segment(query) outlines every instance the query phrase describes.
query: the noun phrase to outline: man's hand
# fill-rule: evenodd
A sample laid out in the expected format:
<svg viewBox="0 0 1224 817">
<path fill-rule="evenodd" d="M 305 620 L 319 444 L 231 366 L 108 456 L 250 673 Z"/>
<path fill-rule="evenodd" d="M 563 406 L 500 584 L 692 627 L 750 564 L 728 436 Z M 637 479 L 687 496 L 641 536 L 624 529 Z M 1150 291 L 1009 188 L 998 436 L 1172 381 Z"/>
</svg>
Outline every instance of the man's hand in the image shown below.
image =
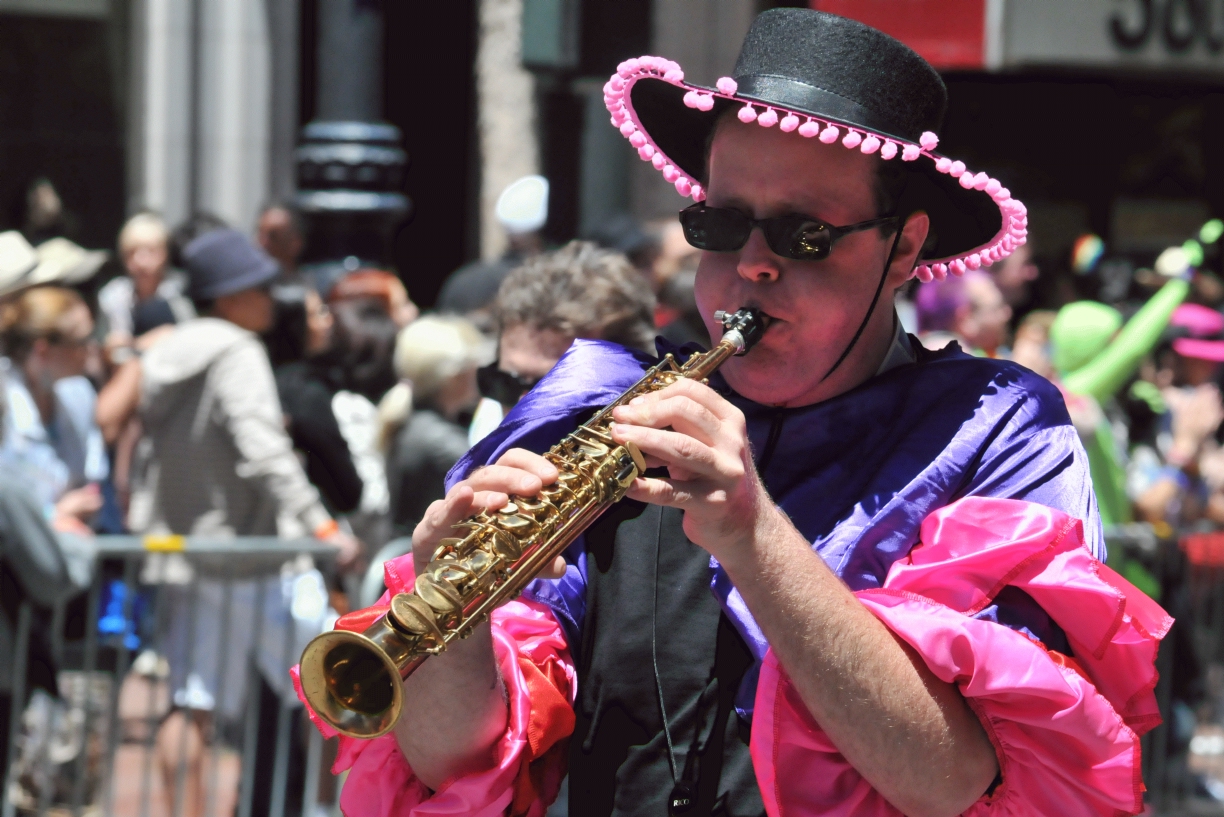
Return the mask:
<svg viewBox="0 0 1224 817">
<path fill-rule="evenodd" d="M 487 622 L 476 626 L 470 637 L 455 642 L 444 653 L 426 662 L 404 681 L 405 711 L 395 729 L 397 743 L 418 777 L 426 786 L 435 789 L 456 776 L 490 769 L 495 763 L 493 747 L 505 730 L 508 710 L 494 655 L 490 627 Z M 507 452 L 495 463 L 480 469 L 451 489 L 445 499 L 433 502 L 413 533 L 414 563 L 418 576 L 429 563 L 441 539 L 455 535 L 453 525 L 482 510 L 498 510 L 506 504 L 510 495 L 534 496 L 558 478 L 557 469 L 542 457 L 519 448 Z M 540 575 L 545 578 L 556 578 L 565 573 L 565 562 L 559 556 L 551 570 Z M 449 712 L 445 718 L 437 717 L 440 711 Z"/>
<path fill-rule="evenodd" d="M 613 411 L 612 438 L 618 442 L 633 442 L 641 449 L 650 466 L 666 465 L 671 478 L 639 478 L 629 492 L 628 497 L 649 503 L 680 508 L 685 511 L 684 527 L 686 535 L 721 561 L 751 537 L 766 520 L 779 514 L 755 471 L 743 413 L 705 385 L 685 378 L 662 390 L 644 395 Z"/>
<path fill-rule="evenodd" d="M 542 456 L 522 449 L 510 449 L 493 464 L 481 468 L 451 488 L 445 499 L 432 503 L 413 533 L 414 563 L 418 576 L 431 560 L 441 539 L 454 536 L 454 525 L 481 511 L 495 511 L 506 505 L 511 494 L 527 497 L 534 497 L 546 486 L 556 481 L 558 474 L 556 467 Z M 565 573 L 564 559 L 559 556 L 550 569 L 540 575 L 544 578 L 558 578 Z"/>
</svg>

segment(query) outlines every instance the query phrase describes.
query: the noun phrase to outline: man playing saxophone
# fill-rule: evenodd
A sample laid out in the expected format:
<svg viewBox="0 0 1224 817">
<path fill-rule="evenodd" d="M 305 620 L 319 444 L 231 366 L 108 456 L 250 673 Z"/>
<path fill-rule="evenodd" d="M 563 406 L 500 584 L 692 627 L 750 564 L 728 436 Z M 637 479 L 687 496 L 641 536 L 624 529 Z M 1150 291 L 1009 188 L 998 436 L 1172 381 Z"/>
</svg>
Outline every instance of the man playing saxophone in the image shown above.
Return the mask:
<svg viewBox="0 0 1224 817">
<path fill-rule="evenodd" d="M 688 240 L 702 251 L 696 297 L 715 343 L 723 332 L 713 313 L 755 307 L 769 324 L 758 344 L 703 383 L 684 379 L 613 410 L 612 438 L 640 449 L 650 470 L 525 593 L 405 680 L 403 715 L 391 734 L 369 741 L 345 739 L 339 766 L 351 769 L 342 804 L 349 817 L 421 814 L 544 814 L 567 773 L 569 814 L 1110 814 L 1142 811 L 1137 735 L 1157 724 L 1152 660 L 1169 618 L 1107 568 L 1086 459 L 1057 390 L 1019 365 L 970 357 L 954 346 L 928 353 L 900 329 L 890 300 L 912 274 L 928 280 L 992 262 L 1025 240 L 1024 208 L 998 182 L 934 152 L 946 94 L 937 74 L 909 48 L 859 23 L 809 10 L 783 9 L 762 13 L 747 36 L 734 76 L 709 89 L 687 84 L 675 63 L 653 56 L 625 62 L 604 90 L 614 126 L 693 203 L 680 216 Z M 579 341 L 497 429 L 456 466 L 446 498 L 432 506 L 414 533 L 414 555 L 388 565 L 388 588 L 407 589 L 454 525 L 515 495 L 535 496 L 559 477 L 542 452 L 639 378 L 647 360 L 607 343 Z"/>
</svg>

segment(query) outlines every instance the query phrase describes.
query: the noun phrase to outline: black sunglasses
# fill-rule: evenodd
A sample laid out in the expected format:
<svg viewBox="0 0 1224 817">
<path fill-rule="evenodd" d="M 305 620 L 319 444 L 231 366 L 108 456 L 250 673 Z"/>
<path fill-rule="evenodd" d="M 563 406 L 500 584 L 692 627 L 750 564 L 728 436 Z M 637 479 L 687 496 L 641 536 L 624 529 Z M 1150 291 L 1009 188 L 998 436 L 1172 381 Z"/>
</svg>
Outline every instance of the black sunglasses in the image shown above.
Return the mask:
<svg viewBox="0 0 1224 817">
<path fill-rule="evenodd" d="M 535 386 L 539 378 L 532 379 L 519 374 L 501 369 L 496 361 L 477 370 L 477 385 L 482 396 L 491 399 L 508 406 L 514 406 L 529 391 Z"/>
<path fill-rule="evenodd" d="M 735 209 L 709 207 L 701 202 L 680 211 L 679 216 L 687 242 L 697 249 L 719 252 L 728 252 L 741 249 L 747 242 L 754 227 L 760 227 L 771 250 L 779 256 L 796 260 L 814 261 L 826 258 L 835 242 L 846 235 L 897 221 L 897 216 L 888 216 L 841 227 L 831 225 L 817 218 L 799 214 L 792 214 L 766 219 L 754 219 Z"/>
</svg>

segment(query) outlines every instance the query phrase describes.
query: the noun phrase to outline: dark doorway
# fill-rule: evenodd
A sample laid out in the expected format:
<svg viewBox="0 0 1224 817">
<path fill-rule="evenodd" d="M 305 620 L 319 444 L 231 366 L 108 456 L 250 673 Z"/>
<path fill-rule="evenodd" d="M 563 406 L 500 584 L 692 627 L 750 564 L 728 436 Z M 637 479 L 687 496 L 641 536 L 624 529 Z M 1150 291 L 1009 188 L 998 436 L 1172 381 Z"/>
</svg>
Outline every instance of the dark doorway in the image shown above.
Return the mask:
<svg viewBox="0 0 1224 817">
<path fill-rule="evenodd" d="M 413 221 L 399 233 L 394 250 L 395 263 L 413 299 L 424 308 L 432 305 L 447 275 L 478 254 L 479 169 L 476 136 L 476 105 L 474 67 L 476 51 L 476 0 L 448 0 L 444 3 L 425 4 L 398 2 L 386 3 L 385 86 L 385 119 L 401 128 L 410 162 L 404 186 L 416 209 Z"/>
<path fill-rule="evenodd" d="M 478 254 L 479 170 L 475 130 L 476 112 L 474 67 L 476 51 L 476 0 L 448 0 L 426 5 L 401 2 L 382 2 L 384 17 L 384 119 L 400 128 L 410 163 L 402 189 L 413 202 L 414 219 L 399 231 L 393 249 L 394 265 L 414 301 L 425 309 L 432 306 L 447 275 Z M 314 119 L 316 100 L 317 0 L 302 0 L 302 11 L 299 113 L 302 126 Z"/>
<path fill-rule="evenodd" d="M 125 179 L 123 110 L 126 81 L 123 42 L 114 38 L 123 30 L 120 11 L 127 4 L 114 2 L 113 20 L 72 19 L 0 14 L 0 125 L 0 228 L 20 228 L 24 217 L 26 189 L 38 178 L 48 178 L 56 188 L 67 212 L 63 233 L 87 247 L 112 248 L 124 215 L 124 187 Z"/>
</svg>

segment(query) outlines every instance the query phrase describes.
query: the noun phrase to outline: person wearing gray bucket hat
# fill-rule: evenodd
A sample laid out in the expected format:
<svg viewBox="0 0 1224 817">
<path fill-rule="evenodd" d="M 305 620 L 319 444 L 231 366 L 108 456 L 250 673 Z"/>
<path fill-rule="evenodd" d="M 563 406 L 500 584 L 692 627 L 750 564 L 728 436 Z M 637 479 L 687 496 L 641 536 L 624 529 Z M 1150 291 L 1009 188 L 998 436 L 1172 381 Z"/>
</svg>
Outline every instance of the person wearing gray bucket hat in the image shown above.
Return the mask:
<svg viewBox="0 0 1224 817">
<path fill-rule="evenodd" d="M 202 315 L 217 308 L 226 316 L 232 313 L 240 319 L 235 322 L 254 332 L 264 332 L 272 322 L 272 301 L 266 290 L 280 270 L 277 263 L 243 234 L 233 229 L 222 229 L 208 232 L 189 243 L 183 250 L 183 258 L 189 277 L 189 294 Z M 258 321 L 266 300 L 267 326 L 244 325 L 253 320 Z"/>
<path fill-rule="evenodd" d="M 340 569 L 357 569 L 363 545 L 338 527 L 303 470 L 286 429 L 271 365 L 258 334 L 272 325 L 273 303 L 267 288 L 277 273 L 277 265 L 245 236 L 229 229 L 205 233 L 183 248 L 190 293 L 200 316 L 165 328 L 165 334 L 140 355 L 122 365 L 100 395 L 98 416 L 107 437 L 114 437 L 132 411 L 138 411 L 145 435 L 133 464 L 128 526 L 135 534 L 179 534 L 212 537 L 247 536 L 314 537 L 335 546 Z M 223 640 L 236 638 L 250 649 L 245 630 L 221 635 L 221 584 L 203 577 L 195 583 L 201 599 L 192 619 L 184 596 L 170 589 L 166 599 L 172 631 L 188 633 L 194 619 L 196 652 L 172 651 L 168 656 L 175 699 L 198 700 L 198 708 L 230 712 L 234 701 L 221 692 L 241 685 L 219 672 L 209 656 L 236 647 Z M 270 601 L 262 615 L 262 643 L 253 646 L 260 657 L 261 678 L 282 695 L 289 694 L 282 646 L 272 650 L 268 645 L 295 637 L 284 629 L 289 616 Z M 186 728 L 202 741 L 198 722 L 178 711 L 162 724 L 158 743 Z M 188 789 L 203 784 L 203 766 L 193 760 L 187 765 Z M 265 581 L 262 598 L 280 600 L 280 577 Z"/>
<path fill-rule="evenodd" d="M 939 74 L 907 45 L 855 21 L 810 9 L 784 8 L 760 13 L 745 39 L 734 74 L 708 89 L 687 82 L 678 64 L 655 55 L 625 60 L 603 89 L 612 124 L 688 203 L 678 216 L 687 241 L 702 252 L 693 289 L 712 343 L 725 333 L 719 314 L 755 308 L 765 326 L 757 343 L 702 383 L 677 377 L 616 344 L 579 341 L 448 474 L 448 496 L 431 506 L 412 535 L 414 553 L 386 564 L 391 592 L 410 591 L 412 570 L 449 582 L 430 560 L 458 524 L 479 512 L 514 514 L 538 502 L 570 508 L 571 476 L 640 450 L 646 461 L 621 502 L 591 526 L 523 592 L 403 682 L 402 714 L 393 734 L 366 740 L 344 737 L 337 771 L 350 767 L 340 806 L 348 817 L 386 817 L 407 812 L 543 814 L 568 773 L 569 813 L 612 815 L 1108 815 L 1143 811 L 1139 735 L 1159 723 L 1153 658 L 1172 621 L 1149 598 L 1104 566 L 1103 536 L 1086 458 L 1060 393 L 1045 379 L 1010 362 L 971 357 L 955 346 L 929 352 L 901 330 L 891 300 L 908 278 L 937 279 L 990 265 L 1026 239 L 1025 209 L 997 181 L 935 151 L 947 93 Z M 612 420 L 599 455 L 575 462 L 543 452 L 606 407 Z M 386 607 L 352 613 L 337 627 L 360 631 L 386 612 Z M 629 402 L 617 398 L 638 383 L 650 384 Z M 334 710 L 319 714 L 353 735 Z M 688 361 L 691 349 L 659 348 Z"/>
</svg>

